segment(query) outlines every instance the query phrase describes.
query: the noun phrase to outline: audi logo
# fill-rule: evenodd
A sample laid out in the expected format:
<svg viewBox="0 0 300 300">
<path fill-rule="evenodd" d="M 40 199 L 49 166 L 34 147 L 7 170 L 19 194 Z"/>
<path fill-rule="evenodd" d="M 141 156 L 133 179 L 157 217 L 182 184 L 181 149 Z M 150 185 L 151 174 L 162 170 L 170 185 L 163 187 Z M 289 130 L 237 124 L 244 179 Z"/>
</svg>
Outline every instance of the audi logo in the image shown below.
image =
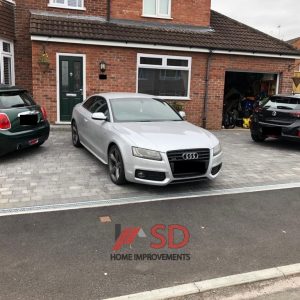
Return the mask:
<svg viewBox="0 0 300 300">
<path fill-rule="evenodd" d="M 195 153 L 184 153 L 182 156 L 183 159 L 186 160 L 197 160 L 199 157 L 198 153 L 194 152 Z"/>
</svg>

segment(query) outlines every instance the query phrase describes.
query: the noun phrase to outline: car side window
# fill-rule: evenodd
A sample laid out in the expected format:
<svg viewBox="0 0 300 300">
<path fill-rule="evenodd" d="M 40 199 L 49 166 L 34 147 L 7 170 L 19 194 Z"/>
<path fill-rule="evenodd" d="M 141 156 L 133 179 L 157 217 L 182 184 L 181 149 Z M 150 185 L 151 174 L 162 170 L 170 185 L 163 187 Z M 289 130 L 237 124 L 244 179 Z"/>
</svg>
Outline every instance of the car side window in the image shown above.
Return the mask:
<svg viewBox="0 0 300 300">
<path fill-rule="evenodd" d="M 97 97 L 90 97 L 83 105 L 83 107 L 89 111 L 91 111 L 91 108 L 96 100 L 97 100 Z"/>
<path fill-rule="evenodd" d="M 109 117 L 109 110 L 107 102 L 104 98 L 100 97 L 96 97 L 96 99 L 93 103 L 90 108 L 90 112 L 93 113 L 100 112 L 104 114 L 108 119 Z"/>
</svg>

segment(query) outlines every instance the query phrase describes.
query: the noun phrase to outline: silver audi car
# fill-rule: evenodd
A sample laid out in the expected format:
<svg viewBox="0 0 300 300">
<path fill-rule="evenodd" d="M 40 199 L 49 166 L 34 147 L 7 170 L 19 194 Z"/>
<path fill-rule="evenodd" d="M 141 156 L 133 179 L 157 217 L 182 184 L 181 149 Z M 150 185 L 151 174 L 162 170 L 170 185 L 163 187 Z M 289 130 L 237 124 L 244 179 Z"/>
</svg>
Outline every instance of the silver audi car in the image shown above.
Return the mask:
<svg viewBox="0 0 300 300">
<path fill-rule="evenodd" d="M 142 94 L 124 93 L 107 93 L 92 95 L 84 102 L 74 107 L 72 118 L 72 140 L 75 147 L 83 146 L 103 163 L 108 165 L 109 173 L 112 181 L 119 186 L 127 181 L 145 184 L 162 186 L 172 183 L 178 183 L 198 180 L 204 178 L 215 179 L 220 172 L 222 165 L 222 151 L 220 143 L 213 134 L 184 120 L 185 116 L 184 112 L 177 113 L 168 103 L 156 97 Z"/>
</svg>

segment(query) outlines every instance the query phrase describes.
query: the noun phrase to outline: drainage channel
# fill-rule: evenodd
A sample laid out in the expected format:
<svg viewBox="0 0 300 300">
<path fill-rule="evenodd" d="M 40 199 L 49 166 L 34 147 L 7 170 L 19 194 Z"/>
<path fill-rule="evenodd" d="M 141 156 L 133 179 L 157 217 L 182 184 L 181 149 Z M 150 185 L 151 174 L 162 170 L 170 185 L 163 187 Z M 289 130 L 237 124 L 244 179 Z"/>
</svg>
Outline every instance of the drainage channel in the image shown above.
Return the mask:
<svg viewBox="0 0 300 300">
<path fill-rule="evenodd" d="M 0 216 L 4 216 L 26 214 L 71 210 L 100 207 L 117 206 L 123 205 L 145 203 L 150 202 L 167 201 L 179 199 L 188 199 L 205 197 L 247 193 L 268 191 L 289 189 L 300 188 L 300 182 L 293 183 L 250 187 L 226 189 L 212 190 L 203 191 L 200 193 L 192 193 L 184 194 L 186 193 L 176 194 L 176 197 L 172 194 L 162 197 L 145 196 L 141 197 L 119 198 L 115 199 L 99 200 L 86 201 L 63 204 L 37 205 L 38 206 L 22 207 L 14 208 L 0 209 Z"/>
</svg>

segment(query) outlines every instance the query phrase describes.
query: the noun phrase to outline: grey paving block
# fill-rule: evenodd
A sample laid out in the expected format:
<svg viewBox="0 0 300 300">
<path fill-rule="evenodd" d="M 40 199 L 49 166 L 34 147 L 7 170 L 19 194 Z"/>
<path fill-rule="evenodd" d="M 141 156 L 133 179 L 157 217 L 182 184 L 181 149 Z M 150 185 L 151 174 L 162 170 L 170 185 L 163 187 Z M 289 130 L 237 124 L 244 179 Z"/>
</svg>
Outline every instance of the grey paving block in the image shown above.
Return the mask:
<svg viewBox="0 0 300 300">
<path fill-rule="evenodd" d="M 89 201 L 103 199 L 112 199 L 149 196 L 154 197 L 164 197 L 182 195 L 190 193 L 200 193 L 204 190 L 212 190 L 247 187 L 283 183 L 298 182 L 300 177 L 300 145 L 288 142 L 272 140 L 259 144 L 252 142 L 248 131 L 223 130 L 215 133 L 222 142 L 224 153 L 224 166 L 220 177 L 213 182 L 208 181 L 161 188 L 134 184 L 129 184 L 122 187 L 115 186 L 110 180 L 107 171 L 107 166 L 103 165 L 87 151 L 83 148 L 74 148 L 71 143 L 70 132 L 57 130 L 52 132 L 48 141 L 38 149 L 29 149 L 8 155 L 0 160 L 0 208 L 6 208 L 32 204 L 39 205 Z"/>
</svg>

